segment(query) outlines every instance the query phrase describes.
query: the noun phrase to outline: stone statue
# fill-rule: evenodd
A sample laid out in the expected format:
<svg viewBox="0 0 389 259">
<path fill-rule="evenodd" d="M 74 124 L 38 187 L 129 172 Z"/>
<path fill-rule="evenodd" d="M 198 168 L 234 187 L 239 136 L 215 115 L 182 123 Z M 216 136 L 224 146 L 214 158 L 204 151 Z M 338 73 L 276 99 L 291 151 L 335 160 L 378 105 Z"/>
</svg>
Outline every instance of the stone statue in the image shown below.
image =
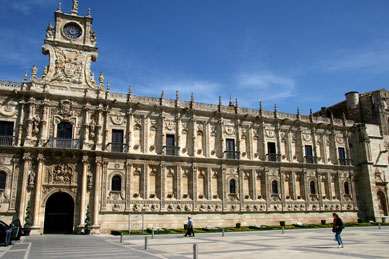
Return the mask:
<svg viewBox="0 0 389 259">
<path fill-rule="evenodd" d="M 46 31 L 46 35 L 47 39 L 53 39 L 54 33 L 54 28 L 52 24 L 50 22 Z"/>
<path fill-rule="evenodd" d="M 73 0 L 73 7 L 71 13 L 72 14 L 78 14 L 78 0 Z"/>
</svg>

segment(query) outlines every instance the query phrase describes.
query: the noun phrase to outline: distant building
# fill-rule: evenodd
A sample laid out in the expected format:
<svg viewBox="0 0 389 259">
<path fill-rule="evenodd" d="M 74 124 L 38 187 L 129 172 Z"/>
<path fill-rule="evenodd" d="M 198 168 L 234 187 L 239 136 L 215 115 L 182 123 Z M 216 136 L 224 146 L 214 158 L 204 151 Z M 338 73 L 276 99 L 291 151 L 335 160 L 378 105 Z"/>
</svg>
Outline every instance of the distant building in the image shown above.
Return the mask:
<svg viewBox="0 0 389 259">
<path fill-rule="evenodd" d="M 89 11 L 87 16 L 78 16 L 78 1 L 74 1 L 73 9 L 70 14 L 63 13 L 60 6 L 55 13 L 55 25 L 48 25 L 42 53 L 49 55 L 49 64 L 39 76 L 35 65 L 29 80 L 27 73 L 22 83 L 0 81 L 0 218 L 8 222 L 15 217 L 24 221 L 27 205 L 31 206 L 33 224 L 31 233 L 73 233 L 84 229 L 87 210 L 91 214 L 91 233 L 106 233 L 113 229 L 136 229 L 153 227 L 180 228 L 188 215 L 193 215 L 198 227 L 267 224 L 279 224 L 279 220 L 290 224 L 298 222 L 317 223 L 324 219 L 330 222 L 332 213 L 337 211 L 345 221 L 378 220 L 388 216 L 387 194 L 388 160 L 386 101 L 386 90 L 365 94 L 349 93 L 345 102 L 310 115 L 292 114 L 263 110 L 261 104 L 258 110 L 239 107 L 238 101 L 224 107 L 219 99 L 218 105 L 196 103 L 193 98 L 189 101 L 180 101 L 178 91 L 176 100 L 133 95 L 130 89 L 128 94 L 112 93 L 101 72 L 97 82 L 89 66 L 98 59 L 96 34 L 92 29 L 92 18 Z"/>
</svg>

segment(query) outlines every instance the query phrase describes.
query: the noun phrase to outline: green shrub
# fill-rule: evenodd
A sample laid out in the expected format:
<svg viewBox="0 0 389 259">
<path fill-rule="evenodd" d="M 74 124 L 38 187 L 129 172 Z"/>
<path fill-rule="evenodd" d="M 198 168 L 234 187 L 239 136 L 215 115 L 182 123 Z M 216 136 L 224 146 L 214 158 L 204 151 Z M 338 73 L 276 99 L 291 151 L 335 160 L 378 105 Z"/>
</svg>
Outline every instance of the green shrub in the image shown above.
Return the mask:
<svg viewBox="0 0 389 259">
<path fill-rule="evenodd" d="M 31 201 L 28 201 L 26 209 L 26 214 L 24 228 L 30 228 L 31 226 Z"/>
</svg>

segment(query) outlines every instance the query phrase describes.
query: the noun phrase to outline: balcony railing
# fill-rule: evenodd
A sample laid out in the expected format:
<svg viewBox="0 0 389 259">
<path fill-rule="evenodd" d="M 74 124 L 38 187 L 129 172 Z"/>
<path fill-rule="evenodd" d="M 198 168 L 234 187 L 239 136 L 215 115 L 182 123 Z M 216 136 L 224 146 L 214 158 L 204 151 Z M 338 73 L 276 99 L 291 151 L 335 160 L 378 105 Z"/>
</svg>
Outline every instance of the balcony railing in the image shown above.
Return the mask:
<svg viewBox="0 0 389 259">
<path fill-rule="evenodd" d="M 318 158 L 317 160 L 317 156 L 305 156 L 305 162 L 308 163 L 313 164 L 317 164 Z"/>
<path fill-rule="evenodd" d="M 165 155 L 172 156 L 179 156 L 180 147 L 174 146 L 163 146 L 163 147 L 165 150 Z"/>
<path fill-rule="evenodd" d="M 341 158 L 340 160 L 339 158 L 339 163 L 340 165 L 344 165 L 348 166 L 351 165 L 351 159 Z"/>
<path fill-rule="evenodd" d="M 126 144 L 121 143 L 117 143 L 111 142 L 112 143 L 108 143 L 107 148 L 108 151 L 110 152 L 127 153 L 128 151 L 128 145 Z"/>
<path fill-rule="evenodd" d="M 11 136 L 0 136 L 0 146 L 14 146 L 15 142 L 15 137 Z"/>
<path fill-rule="evenodd" d="M 240 152 L 238 151 L 224 151 L 224 152 L 226 155 L 226 159 L 240 159 Z"/>
<path fill-rule="evenodd" d="M 80 149 L 80 139 L 74 139 L 56 138 L 50 138 L 48 143 L 48 147 L 52 148 L 69 149 Z"/>
<path fill-rule="evenodd" d="M 275 153 L 268 153 L 266 156 L 268 157 L 268 161 L 280 162 L 281 160 L 281 154 Z"/>
</svg>

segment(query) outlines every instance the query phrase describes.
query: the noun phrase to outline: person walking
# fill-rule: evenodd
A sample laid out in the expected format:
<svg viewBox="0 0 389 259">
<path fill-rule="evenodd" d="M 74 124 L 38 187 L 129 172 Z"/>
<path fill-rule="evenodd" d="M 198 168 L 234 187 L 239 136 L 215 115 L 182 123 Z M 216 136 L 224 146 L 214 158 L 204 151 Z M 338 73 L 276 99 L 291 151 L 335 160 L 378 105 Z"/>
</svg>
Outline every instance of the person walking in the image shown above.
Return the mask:
<svg viewBox="0 0 389 259">
<path fill-rule="evenodd" d="M 334 217 L 333 224 L 333 230 L 332 230 L 335 234 L 335 238 L 338 243 L 338 248 L 343 248 L 343 242 L 341 237 L 341 233 L 344 228 L 344 224 L 340 217 L 335 213 L 333 213 L 333 219 Z"/>
<path fill-rule="evenodd" d="M 187 231 L 185 235 L 185 238 L 188 234 L 190 238 L 191 234 L 193 234 L 193 238 L 195 235 L 193 229 L 193 221 L 189 215 L 188 220 L 187 227 Z"/>
</svg>

